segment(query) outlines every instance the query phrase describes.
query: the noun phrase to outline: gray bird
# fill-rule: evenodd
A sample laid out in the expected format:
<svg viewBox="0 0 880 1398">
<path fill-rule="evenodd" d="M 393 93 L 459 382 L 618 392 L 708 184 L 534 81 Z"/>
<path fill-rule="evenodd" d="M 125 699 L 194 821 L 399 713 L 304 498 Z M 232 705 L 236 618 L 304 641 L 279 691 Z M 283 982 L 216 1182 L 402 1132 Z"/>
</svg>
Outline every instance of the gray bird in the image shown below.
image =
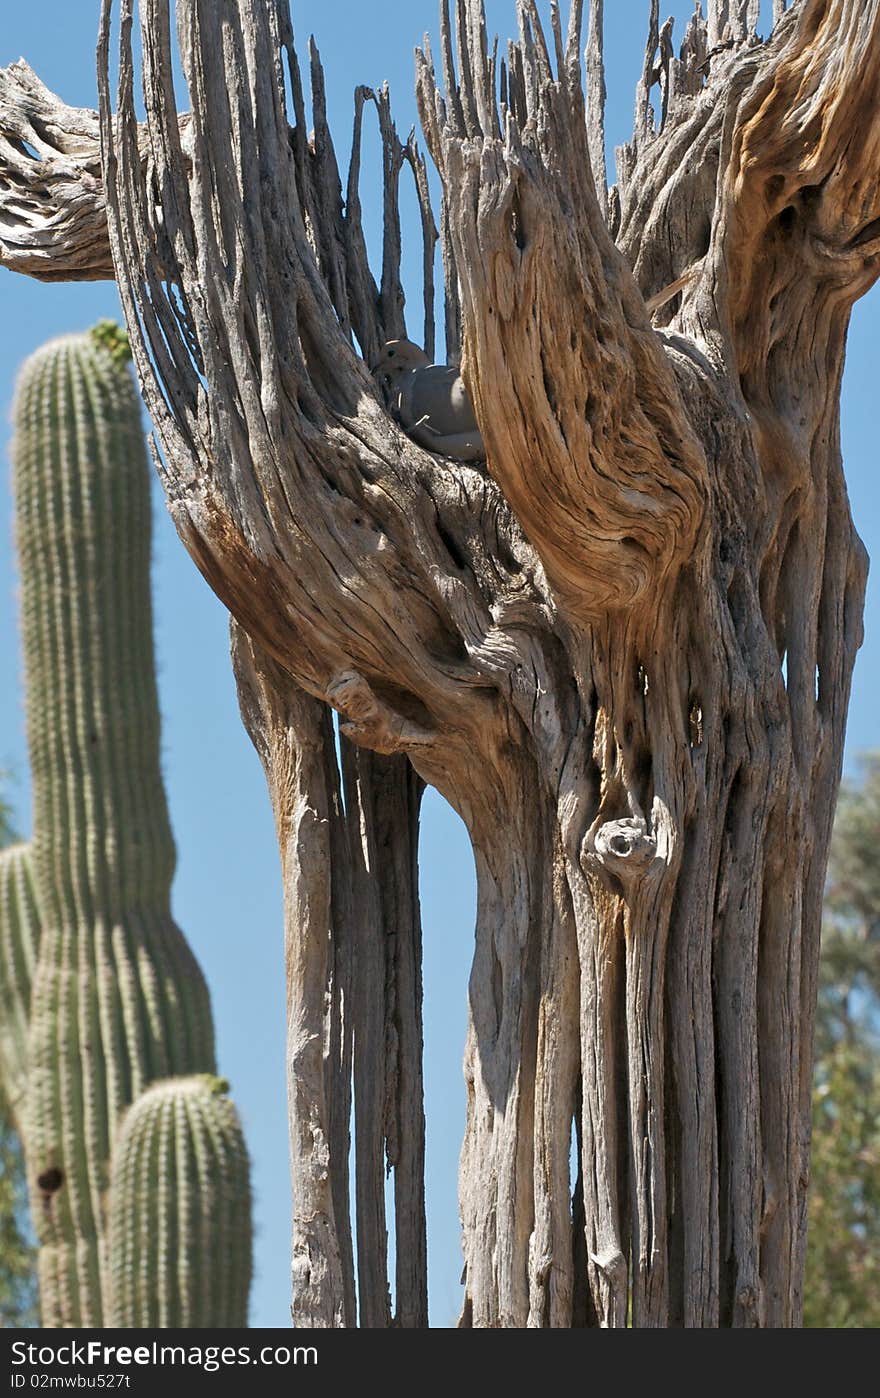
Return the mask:
<svg viewBox="0 0 880 1398">
<path fill-rule="evenodd" d="M 467 391 L 458 369 L 454 366 L 431 364 L 427 356 L 417 345 L 405 338 L 388 342 L 371 368 L 373 374 L 386 390 L 390 408 L 408 435 L 420 445 L 433 452 L 465 461 L 485 460 L 485 449 Z"/>
</svg>

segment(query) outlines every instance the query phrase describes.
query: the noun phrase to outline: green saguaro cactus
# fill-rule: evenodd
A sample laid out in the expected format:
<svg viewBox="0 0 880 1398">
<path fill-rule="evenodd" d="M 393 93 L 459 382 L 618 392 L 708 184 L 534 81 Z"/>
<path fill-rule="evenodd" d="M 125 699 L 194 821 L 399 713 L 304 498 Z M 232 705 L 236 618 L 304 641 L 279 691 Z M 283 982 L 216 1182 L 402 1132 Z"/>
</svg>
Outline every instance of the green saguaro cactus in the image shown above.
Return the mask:
<svg viewBox="0 0 880 1398">
<path fill-rule="evenodd" d="M 41 1302 L 44 1326 L 89 1326 L 105 1324 L 112 1264 L 107 1253 L 106 1228 L 111 1159 L 125 1111 L 154 1081 L 214 1073 L 213 1032 L 208 994 L 200 970 L 169 909 L 175 857 L 159 761 L 159 719 L 152 642 L 149 470 L 123 333 L 105 323 L 91 333 L 57 339 L 32 356 L 21 371 L 14 411 L 13 466 L 35 831 L 22 869 L 7 855 L 0 940 L 7 962 L 24 968 L 11 1006 L 27 1006 L 26 1062 L 21 1062 L 20 1034 L 7 1033 L 0 1071 L 18 1057 L 18 1118 L 25 1146 L 38 1240 Z M 164 1312 L 169 1325 L 187 1325 L 185 1308 L 169 1301 Z M 192 1088 L 169 1082 L 164 1100 L 189 1099 Z M 246 1324 L 246 1303 L 237 1312 L 209 1323 Z M 39 918 L 39 947 L 34 959 L 33 909 Z M 223 1138 L 226 1149 L 235 1132 L 230 1124 Z M 236 1170 L 245 1152 L 239 1138 Z"/>
<path fill-rule="evenodd" d="M 108 1324 L 120 1327 L 232 1327 L 246 1314 L 251 1265 L 250 1252 L 248 1166 L 237 1116 L 224 1080 L 205 1075 L 156 1083 L 140 1096 L 124 1118 L 113 1156 L 109 1228 L 111 1280 Z"/>
<path fill-rule="evenodd" d="M 20 1117 L 26 1088 L 27 1048 L 31 989 L 38 951 L 40 930 L 31 870 L 30 852 L 27 845 L 19 843 L 0 850 L 0 1083 L 13 1114 Z"/>
</svg>

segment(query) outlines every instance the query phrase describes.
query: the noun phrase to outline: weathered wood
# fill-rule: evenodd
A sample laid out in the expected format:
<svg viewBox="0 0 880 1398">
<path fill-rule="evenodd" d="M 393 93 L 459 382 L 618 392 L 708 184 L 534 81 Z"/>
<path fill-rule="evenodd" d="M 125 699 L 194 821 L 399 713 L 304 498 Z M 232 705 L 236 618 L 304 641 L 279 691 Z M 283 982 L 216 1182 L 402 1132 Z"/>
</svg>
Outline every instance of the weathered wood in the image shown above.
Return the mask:
<svg viewBox="0 0 880 1398">
<path fill-rule="evenodd" d="M 385 1007 L 386 967 L 385 927 L 377 873 L 378 863 L 372 784 L 372 754 L 345 745 L 342 764 L 352 874 L 353 936 L 353 1034 L 356 1220 L 359 1321 L 363 1328 L 387 1328 L 391 1321 L 391 1300 L 388 1278 L 388 1243 L 384 1188 L 384 1166 L 388 1062 Z"/>
<path fill-rule="evenodd" d="M 603 214 L 606 210 L 607 184 L 604 119 L 606 99 L 604 64 L 604 15 L 603 0 L 590 0 L 588 41 L 585 55 L 586 69 L 587 133 L 590 163 L 596 187 L 598 203 Z M 572 10 L 574 44 L 579 43 L 579 24 Z"/>
<path fill-rule="evenodd" d="M 334 834 L 343 817 L 327 768 L 328 716 L 324 705 L 303 693 L 233 624 L 233 656 L 243 719 L 266 769 L 278 834 L 284 888 L 288 1034 L 287 1080 L 294 1212 L 293 1245 L 294 1321 L 300 1325 L 324 1327 L 355 1325 L 354 1284 L 347 1198 L 341 1200 L 332 1177 L 333 1166 L 347 1165 L 348 1121 L 344 1125 L 346 1149 L 340 1151 L 339 1122 L 333 1120 L 333 1096 L 347 1100 L 334 1040 L 350 1038 L 350 1029 L 339 1030 L 339 1020 L 348 1020 L 350 976 L 343 982 L 337 973 L 339 961 L 348 955 L 348 924 L 334 921 L 340 910 L 340 882 L 346 890 L 348 865 L 340 860 Z M 340 1053 L 350 1072 L 349 1048 Z"/>
<path fill-rule="evenodd" d="M 397 1219 L 419 1265 L 396 1267 L 400 1323 L 424 1323 L 418 1091 L 418 941 L 412 877 L 414 769 L 462 813 L 475 848 L 479 893 L 466 1063 L 468 1110 L 460 1180 L 468 1326 L 785 1326 L 799 1323 L 809 1145 L 809 1088 L 821 894 L 854 654 L 859 644 L 866 560 L 848 513 L 839 444 L 839 393 L 849 309 L 880 272 L 880 0 L 798 0 L 759 43 L 753 0 L 716 0 L 689 21 L 680 51 L 652 5 L 632 141 L 618 153 L 618 184 L 603 198 L 601 4 L 591 4 L 587 99 L 580 65 L 582 4 L 572 4 L 567 33 L 554 9 L 550 44 L 531 0 L 518 2 L 519 36 L 498 64 L 479 0 L 441 5 L 440 78 L 427 51 L 419 57 L 418 94 L 427 144 L 441 175 L 447 340 L 469 386 L 488 453 L 486 472 L 421 451 L 389 417 L 363 360 L 403 325 L 397 181 L 405 154 L 384 96 L 359 92 L 345 206 L 312 53 L 315 140 L 308 141 L 287 3 L 178 4 L 189 121 L 175 107 L 170 29 L 160 0 L 141 5 L 147 126 L 136 124 L 129 0 L 123 0 L 116 112 L 109 91 L 111 0 L 105 0 L 99 71 L 108 235 L 144 393 L 162 445 L 169 507 L 193 557 L 277 675 L 337 710 L 344 735 L 380 757 L 349 753 L 346 812 L 319 858 L 361 861 L 363 926 L 333 938 L 352 1015 L 331 997 L 328 1062 L 330 1174 L 321 1209 L 343 1210 L 350 1053 L 366 1043 L 371 1073 L 360 1067 L 361 1324 L 390 1323 L 380 1179 L 383 1150 L 398 1169 Z M 357 198 L 361 122 L 366 101 L 377 102 L 385 163 L 385 238 L 380 286 L 368 267 Z M 323 1324 L 352 1317 L 351 1263 L 338 1222 L 315 1275 L 341 1278 L 322 1292 Z M 371 885 L 388 809 L 399 812 L 386 875 Z M 568 1162 L 573 1123 L 580 1153 L 572 1214 Z M 296 992 L 316 1024 L 318 979 Z M 287 113 L 282 60 L 292 75 L 293 113 Z M 399 767 L 393 798 L 376 775 Z M 424 267 L 431 232 L 422 195 Z"/>
<path fill-rule="evenodd" d="M 419 60 L 418 97 L 426 139 L 446 187 L 458 190 L 452 229 L 464 309 L 466 374 L 484 435 L 490 468 L 539 553 L 561 604 L 581 621 L 641 598 L 690 549 L 702 515 L 705 465 L 699 443 L 692 437 L 671 368 L 649 327 L 643 301 L 635 293 L 630 270 L 610 240 L 593 186 L 579 64 L 550 81 L 546 46 L 534 37 L 535 15 L 519 47 L 525 75 L 520 115 L 508 111 L 504 139 L 497 138 L 489 113 L 458 126 L 436 90 L 434 72 L 423 55 Z"/>
<path fill-rule="evenodd" d="M 407 1329 L 427 1326 L 427 1268 L 424 1181 L 425 1130 L 422 1087 L 421 944 L 417 870 L 418 816 L 422 785 L 405 757 L 383 758 L 342 741 L 340 773 L 330 710 L 301 691 L 233 622 L 233 656 L 243 720 L 264 764 L 275 814 L 282 866 L 288 999 L 288 1083 L 293 1197 L 293 1319 L 297 1325 L 388 1327 L 391 1323 L 384 1185 L 385 1160 L 394 1174 L 396 1252 L 394 1324 Z M 350 1120 L 354 1103 L 358 1298 L 356 1303 L 349 1197 Z"/>
<path fill-rule="evenodd" d="M 425 1201 L 425 1125 L 423 1099 L 422 942 L 418 889 L 418 830 L 423 784 L 404 755 L 385 758 L 360 752 L 361 759 L 368 758 L 371 766 L 372 807 L 377 861 L 376 875 L 381 897 L 385 955 L 385 1143 L 388 1168 L 393 1170 L 395 1217 L 395 1291 L 394 1324 L 402 1328 L 424 1328 L 428 1325 L 427 1240 Z"/>
<path fill-rule="evenodd" d="M 0 168 L 3 196 L 0 200 L 0 265 L 45 281 L 112 279 L 115 275 L 110 251 L 101 167 L 99 122 L 96 113 L 67 106 L 46 88 L 24 61 L 0 71 Z"/>
</svg>

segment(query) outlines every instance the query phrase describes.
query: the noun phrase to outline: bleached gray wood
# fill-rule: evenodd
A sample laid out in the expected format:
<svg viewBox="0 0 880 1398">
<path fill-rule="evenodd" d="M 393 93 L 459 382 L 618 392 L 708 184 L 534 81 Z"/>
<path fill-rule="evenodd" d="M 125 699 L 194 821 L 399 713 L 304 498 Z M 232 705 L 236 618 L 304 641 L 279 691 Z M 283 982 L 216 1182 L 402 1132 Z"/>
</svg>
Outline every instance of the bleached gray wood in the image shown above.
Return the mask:
<svg viewBox="0 0 880 1398">
<path fill-rule="evenodd" d="M 338 1125 L 334 1131 L 332 1095 L 341 1089 L 334 1063 L 331 1020 L 349 1013 L 348 995 L 340 996 L 333 958 L 346 932 L 334 921 L 340 907 L 332 892 L 348 871 L 333 848 L 334 827 L 341 819 L 325 764 L 325 707 L 291 683 L 234 623 L 233 654 L 243 719 L 266 769 L 279 841 L 286 912 L 285 947 L 287 978 L 288 1054 L 287 1072 L 293 1199 L 293 1246 L 294 1322 L 310 1327 L 334 1327 L 356 1324 L 347 1197 L 339 1214 L 340 1199 L 331 1177 L 332 1165 L 340 1160 Z"/>
<path fill-rule="evenodd" d="M 108 279 L 114 275 L 107 232 L 107 218 L 102 186 L 98 114 L 66 105 L 46 88 L 23 60 L 0 72 L 0 167 L 3 179 L 3 196 L 0 202 L 0 264 L 44 281 Z"/>
<path fill-rule="evenodd" d="M 424 1179 L 425 1128 L 422 1098 L 421 936 L 417 874 L 418 816 L 422 785 L 405 757 L 383 758 L 342 742 L 340 775 L 328 707 L 306 695 L 233 623 L 233 657 L 243 718 L 265 767 L 277 823 L 285 903 L 288 1006 L 288 1085 L 293 1196 L 293 1318 L 296 1325 L 388 1327 L 391 1323 L 384 1193 L 385 1160 L 394 1173 L 396 1239 L 394 1324 L 406 1329 L 427 1326 L 427 1272 Z M 351 1097 L 354 1101 L 358 1294 L 356 1304 L 348 1184 Z"/>
<path fill-rule="evenodd" d="M 394 1326 L 402 1328 L 423 1328 L 428 1324 L 426 1219 L 425 1210 L 425 1129 L 422 1076 L 422 1025 L 421 928 L 418 895 L 418 840 L 419 812 L 423 785 L 404 755 L 385 757 L 356 749 L 364 822 L 371 835 L 369 844 L 376 861 L 374 876 L 380 903 L 381 954 L 379 961 L 383 982 L 384 1079 L 376 1074 L 377 1055 L 368 1053 L 364 1057 L 364 1073 L 372 1072 L 380 1088 L 384 1086 L 381 1147 L 394 1178 L 395 1249 L 394 1254 Z M 375 1183 L 381 1192 L 383 1180 L 381 1168 Z"/>
<path fill-rule="evenodd" d="M 421 54 L 417 87 L 425 138 L 444 185 L 441 237 L 447 271 L 447 317 L 487 451 L 487 470 L 427 455 L 391 422 L 367 366 L 398 312 L 394 178 L 387 179 L 383 281 L 376 288 L 359 231 L 354 161 L 345 208 L 327 131 L 310 143 L 286 104 L 280 54 L 295 72 L 286 4 L 179 1 L 191 111 L 185 123 L 171 92 L 172 44 L 159 0 L 142 4 L 146 129 L 138 129 L 129 33 L 122 25 L 118 91 L 111 101 L 107 0 L 99 66 L 108 236 L 144 392 L 164 452 L 166 494 L 180 534 L 211 584 L 282 675 L 338 712 L 343 731 L 357 746 L 407 758 L 463 815 L 478 868 L 478 912 L 465 1069 L 469 1103 L 460 1181 L 466 1279 L 463 1325 L 794 1326 L 800 1317 L 809 1145 L 809 1089 L 821 895 L 854 655 L 860 641 L 865 559 L 848 511 L 839 445 L 839 392 L 849 311 L 880 269 L 880 0 L 803 0 L 781 14 L 767 45 L 752 36 L 753 7 L 718 1 L 689 22 L 679 57 L 653 9 L 632 141 L 620 153 L 617 184 L 602 208 L 589 159 L 597 138 L 580 75 L 582 5 L 545 40 L 534 4 L 517 5 L 519 37 L 496 64 L 478 0 L 441 8 L 440 72 Z M 567 1152 L 576 1116 L 580 1167 L 572 1213 Z M 379 98 L 387 171 L 401 158 Z M 379 1266 L 367 1306 L 388 1321 Z M 371 1107 L 367 1171 L 383 1142 Z M 386 1047 L 374 1045 L 376 1073 L 393 1083 Z"/>
<path fill-rule="evenodd" d="M 588 145 L 591 165 L 600 207 L 604 212 L 607 198 L 607 181 L 604 120 L 606 99 L 606 91 L 604 67 L 604 0 L 590 0 L 588 39 L 585 53 Z M 580 29 L 579 16 L 572 8 L 569 42 L 569 55 L 573 50 L 572 35 L 579 39 Z"/>
</svg>

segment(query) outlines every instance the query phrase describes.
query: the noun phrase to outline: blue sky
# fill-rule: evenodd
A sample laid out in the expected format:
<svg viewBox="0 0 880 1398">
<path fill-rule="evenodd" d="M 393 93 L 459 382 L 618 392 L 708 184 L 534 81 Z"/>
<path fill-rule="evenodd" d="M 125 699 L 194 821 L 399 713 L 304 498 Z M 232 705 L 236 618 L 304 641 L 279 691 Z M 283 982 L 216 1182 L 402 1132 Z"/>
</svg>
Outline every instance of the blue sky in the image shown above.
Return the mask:
<svg viewBox="0 0 880 1398">
<path fill-rule="evenodd" d="M 229 661 L 226 616 L 174 534 L 157 484 L 155 492 L 154 583 L 164 769 L 178 851 L 173 910 L 202 964 L 211 987 L 221 1070 L 230 1079 L 252 1154 L 257 1226 L 252 1325 L 289 1324 L 289 1195 L 284 1068 L 284 990 L 282 916 L 276 848 L 262 771 L 240 723 Z M 475 896 L 472 858 L 462 824 L 435 794 L 429 792 L 423 810 L 421 895 L 425 933 L 425 1024 L 429 1258 L 432 1325 L 454 1324 L 460 1301 L 456 1171 L 464 1117 L 462 1058 Z M 4 425 L 0 523 L 0 764 L 16 774 L 12 794 L 22 831 L 30 824 L 7 455 L 9 407 L 17 366 L 30 351 L 54 334 L 86 328 L 103 316 L 120 317 L 113 285 L 43 286 L 0 269 L 0 419 Z M 436 34 L 437 0 L 292 0 L 298 45 L 314 32 L 326 67 L 330 119 L 342 160 L 348 157 L 353 87 L 390 81 L 399 129 L 415 124 L 412 51 L 427 29 Z M 24 55 L 47 84 L 73 105 L 95 106 L 94 52 L 99 0 L 41 0 L 40 4 L 5 6 L 0 38 L 0 65 Z M 854 517 L 871 555 L 880 552 L 876 472 L 877 341 L 880 328 L 880 289 L 855 307 L 843 393 L 843 442 Z M 606 6 L 609 145 L 618 144 L 630 135 L 635 81 L 641 67 L 648 0 L 614 0 Z M 847 753 L 849 769 L 858 751 L 880 745 L 880 613 L 877 577 L 869 582 L 865 643 L 856 668 Z M 488 0 L 488 21 L 503 37 L 515 31 L 514 0 Z M 366 218 L 378 229 L 377 206 L 367 193 L 377 145 L 369 140 L 363 192 Z M 677 15 L 676 34 L 693 9 L 692 0 L 677 0 L 663 11 Z M 413 233 L 410 269 L 418 265 L 420 246 L 412 206 L 404 206 Z M 414 326 L 418 326 L 419 289 L 413 284 Z"/>
</svg>

